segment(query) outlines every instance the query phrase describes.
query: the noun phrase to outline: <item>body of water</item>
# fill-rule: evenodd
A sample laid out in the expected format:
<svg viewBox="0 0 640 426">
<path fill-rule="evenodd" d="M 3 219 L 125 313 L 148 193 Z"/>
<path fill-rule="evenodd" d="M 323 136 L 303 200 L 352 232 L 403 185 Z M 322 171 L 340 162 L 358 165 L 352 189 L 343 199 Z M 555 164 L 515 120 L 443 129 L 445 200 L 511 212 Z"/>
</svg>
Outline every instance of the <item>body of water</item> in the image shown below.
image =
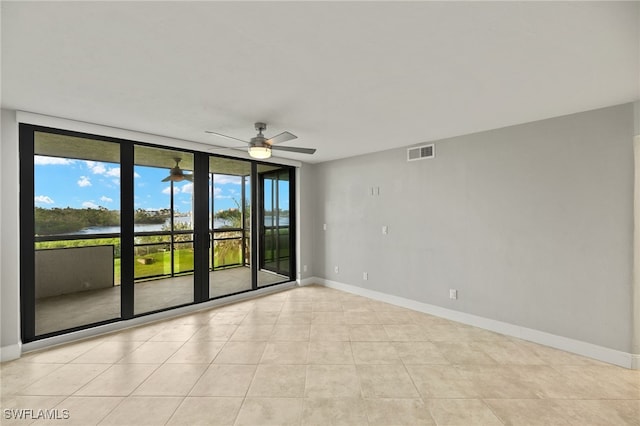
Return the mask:
<svg viewBox="0 0 640 426">
<path fill-rule="evenodd" d="M 88 227 L 76 232 L 70 233 L 65 235 L 92 234 L 115 234 L 120 233 L 120 226 L 101 226 L 99 227 Z M 162 231 L 163 226 L 167 227 L 171 224 L 168 219 L 164 224 L 134 224 L 134 232 L 153 232 Z M 191 216 L 183 216 L 181 217 L 176 217 L 175 221 L 179 223 L 186 223 L 191 224 Z M 229 225 L 226 221 L 216 219 L 214 222 L 214 228 L 221 228 Z M 289 217 L 279 217 L 279 226 L 289 226 Z M 272 226 L 272 217 L 268 216 L 264 218 L 265 226 Z"/>
<path fill-rule="evenodd" d="M 120 233 L 120 226 L 97 226 L 95 227 L 88 227 L 76 232 L 70 233 L 69 235 L 85 234 Z M 167 228 L 171 225 L 168 218 L 164 223 L 158 224 L 134 224 L 134 232 L 153 232 L 162 231 L 163 227 Z M 176 223 L 186 223 L 192 225 L 191 216 L 182 216 L 174 218 Z M 214 220 L 214 227 L 222 227 L 227 225 L 226 221 Z"/>
</svg>

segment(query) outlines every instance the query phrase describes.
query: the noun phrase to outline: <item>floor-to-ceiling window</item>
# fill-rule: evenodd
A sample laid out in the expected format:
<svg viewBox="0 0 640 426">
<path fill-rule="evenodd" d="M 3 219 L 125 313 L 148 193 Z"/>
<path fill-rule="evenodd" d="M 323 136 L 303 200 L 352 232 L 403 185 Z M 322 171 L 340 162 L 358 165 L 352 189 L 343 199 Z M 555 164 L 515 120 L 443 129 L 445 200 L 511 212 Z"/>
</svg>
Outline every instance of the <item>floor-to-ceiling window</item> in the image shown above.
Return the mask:
<svg viewBox="0 0 640 426">
<path fill-rule="evenodd" d="M 295 272 L 294 228 L 294 168 L 147 144 L 126 140 L 20 124 L 21 248 L 21 293 L 23 338 L 24 342 L 230 295 L 294 280 Z"/>
<path fill-rule="evenodd" d="M 33 279 L 35 326 L 35 334 L 43 335 L 120 317 L 120 164 L 119 145 L 115 143 L 39 131 L 33 133 L 32 180 L 33 244 Z M 25 244 L 31 239 L 22 239 Z"/>
</svg>

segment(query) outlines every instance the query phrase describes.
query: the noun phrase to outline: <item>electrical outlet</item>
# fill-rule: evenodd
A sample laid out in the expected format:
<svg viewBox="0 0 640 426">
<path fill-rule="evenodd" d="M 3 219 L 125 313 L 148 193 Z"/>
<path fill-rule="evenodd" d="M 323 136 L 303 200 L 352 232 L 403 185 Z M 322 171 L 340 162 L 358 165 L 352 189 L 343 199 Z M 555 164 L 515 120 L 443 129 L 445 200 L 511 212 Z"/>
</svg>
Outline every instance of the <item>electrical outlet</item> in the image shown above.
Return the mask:
<svg viewBox="0 0 640 426">
<path fill-rule="evenodd" d="M 454 299 L 454 300 L 458 298 L 457 290 L 455 289 L 450 289 L 449 294 L 450 299 Z"/>
<path fill-rule="evenodd" d="M 363 272 L 363 280 L 368 280 L 368 274 L 367 272 Z"/>
<path fill-rule="evenodd" d="M 337 266 L 334 267 L 334 271 L 337 275 L 339 272 L 339 267 Z"/>
<path fill-rule="evenodd" d="M 308 271 L 308 266 L 306 265 L 303 266 L 303 271 L 306 272 Z"/>
<path fill-rule="evenodd" d="M 387 235 L 388 233 L 388 226 L 384 225 L 386 226 L 382 226 L 382 233 L 383 235 Z"/>
<path fill-rule="evenodd" d="M 327 229 L 327 224 L 323 224 L 323 230 L 326 231 Z"/>
</svg>

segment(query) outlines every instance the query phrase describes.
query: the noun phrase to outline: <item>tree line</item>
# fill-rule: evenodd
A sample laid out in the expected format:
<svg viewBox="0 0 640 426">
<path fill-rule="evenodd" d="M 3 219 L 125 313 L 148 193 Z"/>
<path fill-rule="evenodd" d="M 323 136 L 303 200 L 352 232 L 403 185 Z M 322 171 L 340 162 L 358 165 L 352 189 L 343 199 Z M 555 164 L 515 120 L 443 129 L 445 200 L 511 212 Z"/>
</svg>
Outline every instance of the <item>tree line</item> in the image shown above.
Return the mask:
<svg viewBox="0 0 640 426">
<path fill-rule="evenodd" d="M 35 231 L 36 235 L 48 235 L 74 232 L 92 226 L 115 226 L 119 225 L 120 219 L 119 211 L 109 210 L 103 207 L 79 209 L 67 207 L 65 208 L 52 208 L 48 209 L 36 207 L 34 212 L 35 214 Z"/>
<path fill-rule="evenodd" d="M 62 208 L 48 208 L 36 207 L 34 211 L 35 215 L 35 235 L 52 235 L 76 232 L 89 227 L 118 226 L 120 222 L 120 212 L 116 210 L 110 210 L 104 207 L 79 209 L 70 207 Z M 162 209 L 155 212 L 138 208 L 134 213 L 134 224 L 163 224 L 171 215 L 170 209 Z M 241 227 L 242 221 L 242 213 L 237 207 L 215 212 L 214 218 L 226 221 L 232 227 Z"/>
<path fill-rule="evenodd" d="M 46 208 L 36 207 L 34 211 L 35 215 L 35 235 L 52 235 L 76 232 L 88 227 L 118 226 L 120 223 L 120 212 L 117 210 L 110 210 L 104 207 L 79 209 L 70 207 L 62 208 Z M 141 224 L 163 224 L 170 216 L 170 210 L 166 209 L 155 211 L 149 211 L 142 209 L 137 209 L 134 214 L 134 222 Z"/>
</svg>

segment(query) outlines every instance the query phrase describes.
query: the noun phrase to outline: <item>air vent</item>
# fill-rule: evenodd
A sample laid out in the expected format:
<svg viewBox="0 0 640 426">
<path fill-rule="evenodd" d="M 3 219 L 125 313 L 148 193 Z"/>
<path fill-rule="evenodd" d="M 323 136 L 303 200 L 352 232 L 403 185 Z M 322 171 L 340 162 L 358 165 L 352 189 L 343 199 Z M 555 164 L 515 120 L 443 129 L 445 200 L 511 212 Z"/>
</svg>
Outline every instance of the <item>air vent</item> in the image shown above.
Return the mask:
<svg viewBox="0 0 640 426">
<path fill-rule="evenodd" d="M 407 151 L 407 161 L 413 161 L 425 159 L 429 158 L 433 158 L 435 156 L 435 152 L 434 145 L 430 144 L 431 145 L 425 145 L 416 147 L 408 148 Z"/>
</svg>

